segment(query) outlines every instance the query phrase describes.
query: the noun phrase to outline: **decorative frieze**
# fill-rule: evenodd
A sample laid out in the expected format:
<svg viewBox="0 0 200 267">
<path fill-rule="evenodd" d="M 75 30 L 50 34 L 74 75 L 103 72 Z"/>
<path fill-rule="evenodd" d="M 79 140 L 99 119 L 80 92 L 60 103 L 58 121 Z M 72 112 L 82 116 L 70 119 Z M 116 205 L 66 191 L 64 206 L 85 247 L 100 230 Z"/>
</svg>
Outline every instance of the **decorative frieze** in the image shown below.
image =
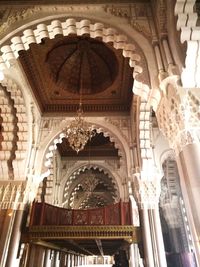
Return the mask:
<svg viewBox="0 0 200 267">
<path fill-rule="evenodd" d="M 125 239 L 130 240 L 135 243 L 139 242 L 141 237 L 140 236 L 140 231 L 139 227 L 135 227 L 130 225 L 116 226 L 112 226 L 108 225 L 106 226 L 80 226 L 82 227 L 76 226 L 34 226 L 30 227 L 30 230 L 28 235 L 30 239 L 31 240 L 38 241 L 38 239 L 46 240 L 47 239 L 51 238 L 51 237 L 55 239 L 72 239 L 72 236 L 74 239 L 87 238 L 100 239 L 98 238 L 106 239 L 110 239 L 112 236 L 112 239 Z"/>
<path fill-rule="evenodd" d="M 124 4 L 106 5 L 104 8 L 105 12 L 109 13 L 115 16 L 127 19 L 128 23 L 135 29 L 139 32 L 141 32 L 146 38 L 151 39 L 152 35 L 151 28 L 151 19 L 152 17 L 149 3 L 136 3 L 134 4 Z"/>
<path fill-rule="evenodd" d="M 20 181 L 11 181 L 13 182 L 7 181 L 1 181 L 0 184 L 0 209 L 23 209 L 26 202 L 27 193 L 26 190 L 26 182 Z"/>
</svg>

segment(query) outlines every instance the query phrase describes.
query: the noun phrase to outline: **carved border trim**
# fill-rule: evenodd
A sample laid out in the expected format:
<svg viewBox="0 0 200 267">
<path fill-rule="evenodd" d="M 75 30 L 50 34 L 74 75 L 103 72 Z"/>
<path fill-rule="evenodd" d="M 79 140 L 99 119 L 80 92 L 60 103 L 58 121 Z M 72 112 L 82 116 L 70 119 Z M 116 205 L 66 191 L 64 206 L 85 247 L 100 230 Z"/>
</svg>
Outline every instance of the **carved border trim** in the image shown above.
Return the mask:
<svg viewBox="0 0 200 267">
<path fill-rule="evenodd" d="M 33 241 L 40 239 L 44 240 L 51 239 L 84 239 L 89 238 L 100 239 L 98 238 L 105 239 L 131 239 L 132 242 L 139 242 L 140 238 L 140 228 L 138 227 L 134 227 L 133 225 L 115 226 L 117 225 L 109 226 L 111 225 L 107 226 L 103 225 L 105 226 L 33 226 L 29 228 L 29 238 L 32 242 Z"/>
</svg>

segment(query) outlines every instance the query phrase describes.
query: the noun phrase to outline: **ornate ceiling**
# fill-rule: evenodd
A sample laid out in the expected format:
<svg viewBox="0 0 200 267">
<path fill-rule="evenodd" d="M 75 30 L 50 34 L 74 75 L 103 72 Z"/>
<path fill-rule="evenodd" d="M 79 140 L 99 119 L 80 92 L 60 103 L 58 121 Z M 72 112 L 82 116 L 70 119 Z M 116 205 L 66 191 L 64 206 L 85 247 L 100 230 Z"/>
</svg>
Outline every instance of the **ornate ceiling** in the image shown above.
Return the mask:
<svg viewBox="0 0 200 267">
<path fill-rule="evenodd" d="M 128 59 L 123 57 L 121 50 L 114 49 L 111 44 L 105 44 L 100 40 L 91 38 L 87 36 L 70 36 L 66 37 L 58 36 L 52 40 L 47 38 L 43 40 L 41 44 L 31 44 L 29 51 L 20 51 L 19 59 L 30 83 L 34 94 L 40 107 L 42 112 L 73 112 L 77 110 L 80 97 L 82 95 L 83 108 L 85 112 L 125 112 L 129 111 L 133 93 L 132 88 L 133 84 L 132 71 L 128 63 Z"/>
<path fill-rule="evenodd" d="M 103 133 L 98 133 L 87 143 L 84 149 L 77 154 L 69 145 L 68 139 L 64 138 L 63 139 L 62 143 L 57 143 L 58 150 L 61 156 L 66 158 L 68 157 L 72 157 L 77 159 L 84 158 L 88 158 L 89 160 L 89 157 L 94 159 L 95 157 L 97 158 L 104 157 L 110 158 L 108 157 L 119 159 L 118 153 L 118 149 L 115 148 L 114 143 L 110 141 L 109 137 L 104 137 Z"/>
</svg>

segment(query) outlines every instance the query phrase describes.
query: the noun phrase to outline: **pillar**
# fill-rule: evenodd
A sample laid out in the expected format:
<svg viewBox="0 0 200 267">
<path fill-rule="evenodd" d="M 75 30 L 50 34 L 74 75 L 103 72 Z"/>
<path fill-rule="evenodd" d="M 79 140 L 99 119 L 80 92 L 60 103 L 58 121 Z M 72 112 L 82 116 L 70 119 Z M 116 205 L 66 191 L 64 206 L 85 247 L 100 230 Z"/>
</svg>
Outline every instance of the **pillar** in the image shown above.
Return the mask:
<svg viewBox="0 0 200 267">
<path fill-rule="evenodd" d="M 176 156 L 178 169 L 180 178 L 180 183 L 190 227 L 194 243 L 194 250 L 196 254 L 197 264 L 200 267 L 200 214 L 198 206 L 200 198 L 200 166 L 199 162 L 200 158 L 200 142 L 199 113 L 200 97 L 199 88 L 184 88 L 177 84 L 174 78 L 168 84 L 167 80 L 162 82 L 161 86 L 164 93 L 160 104 L 156 112 L 159 127 L 169 142 L 170 147 L 173 149 Z M 185 77 L 187 80 L 191 78 Z M 194 266 L 193 262 L 191 266 Z M 192 252 L 192 247 L 190 252 Z"/>
<path fill-rule="evenodd" d="M 45 250 L 42 246 L 36 246 L 35 255 L 35 265 L 38 266 L 43 266 L 44 262 Z"/>
<path fill-rule="evenodd" d="M 35 255 L 36 249 L 36 245 L 32 244 L 29 245 L 29 246 L 27 258 L 26 267 L 34 267 L 35 263 L 36 253 Z"/>
<path fill-rule="evenodd" d="M 9 245 L 8 250 L 7 258 L 5 267 L 6 266 L 7 267 L 17 266 L 18 261 L 19 263 L 19 258 L 17 261 L 17 255 L 19 247 L 20 238 L 21 234 L 21 228 L 20 230 L 22 220 L 23 212 L 23 210 L 17 210 L 12 212 L 16 213 L 15 214 L 15 216 L 13 224 L 11 236 Z"/>
<path fill-rule="evenodd" d="M 140 258 L 138 250 L 137 244 L 132 243 L 129 248 L 130 258 L 129 266 L 132 267 L 139 267 L 140 265 L 139 266 L 140 262 Z"/>
<path fill-rule="evenodd" d="M 50 250 L 49 249 L 45 249 L 44 261 L 43 266 L 44 267 L 50 267 L 51 265 Z"/>
<path fill-rule="evenodd" d="M 155 267 L 154 262 L 153 251 L 151 235 L 150 228 L 149 220 L 148 211 L 147 207 L 143 207 L 141 210 L 140 215 L 141 213 L 141 219 L 143 238 L 143 243 L 145 255 L 145 267 Z"/>
<path fill-rule="evenodd" d="M 0 237 L 0 266 L 5 266 L 9 244 L 12 232 L 12 229 L 15 217 L 15 211 L 12 209 L 1 209 L 0 212 L 1 220 L 3 221 L 2 226 Z"/>
<path fill-rule="evenodd" d="M 167 263 L 166 260 L 164 244 L 162 232 L 161 223 L 160 218 L 158 204 L 155 208 L 155 209 L 152 210 L 153 214 L 154 225 L 155 233 L 156 243 L 160 245 L 157 246 L 158 259 L 159 265 L 157 266 L 162 267 L 167 267 Z"/>
<path fill-rule="evenodd" d="M 64 252 L 60 252 L 60 266 L 58 267 L 65 267 L 66 265 L 65 264 L 66 258 L 66 254 Z"/>
<path fill-rule="evenodd" d="M 153 172 L 151 175 L 155 176 L 155 178 L 149 177 L 150 173 L 145 173 L 146 180 L 144 177 L 144 172 L 141 176 L 136 175 L 134 182 L 134 187 L 135 191 L 134 192 L 140 209 L 141 227 L 142 225 L 143 242 L 145 258 L 145 267 L 167 267 L 165 252 L 163 239 L 162 234 L 160 218 L 158 206 L 159 199 L 160 193 L 160 181 L 159 177 L 156 177 L 156 173 Z"/>
<path fill-rule="evenodd" d="M 181 182 L 181 187 L 184 194 L 183 195 L 185 203 L 187 209 L 187 213 L 190 224 L 197 259 L 200 265 L 200 213 L 199 209 L 200 193 L 200 143 L 194 143 L 192 144 L 188 144 L 187 146 L 183 147 L 181 152 L 179 153 L 177 161 Z"/>
</svg>

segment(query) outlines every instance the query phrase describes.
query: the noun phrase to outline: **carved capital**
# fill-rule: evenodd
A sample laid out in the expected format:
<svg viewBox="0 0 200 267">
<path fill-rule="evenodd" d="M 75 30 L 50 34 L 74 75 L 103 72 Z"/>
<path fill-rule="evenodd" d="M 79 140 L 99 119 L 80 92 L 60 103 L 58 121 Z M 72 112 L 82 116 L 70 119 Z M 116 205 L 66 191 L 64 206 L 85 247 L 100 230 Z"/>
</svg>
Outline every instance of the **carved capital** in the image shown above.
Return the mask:
<svg viewBox="0 0 200 267">
<path fill-rule="evenodd" d="M 160 105 L 157 111 L 157 117 L 159 128 L 163 132 L 164 136 L 168 139 L 170 147 L 174 149 L 178 155 L 186 145 L 195 143 L 199 143 L 200 139 L 200 126 L 199 128 L 200 110 L 199 108 L 200 104 L 200 95 L 198 91 L 200 89 L 188 89 L 180 88 L 177 90 L 172 86 L 168 86 L 166 93 L 162 100 L 161 99 Z"/>
<path fill-rule="evenodd" d="M 147 180 L 143 180 L 140 178 L 136 177 L 134 181 L 134 194 L 139 206 L 140 206 L 141 209 L 147 208 L 148 209 L 153 209 L 157 207 L 161 190 L 160 185 L 160 179 Z"/>
<path fill-rule="evenodd" d="M 12 209 L 16 210 L 19 209 L 23 209 L 26 202 L 26 182 L 22 181 L 11 181 L 13 182 L 7 181 L 1 181 L 0 184 L 0 209 Z"/>
</svg>

